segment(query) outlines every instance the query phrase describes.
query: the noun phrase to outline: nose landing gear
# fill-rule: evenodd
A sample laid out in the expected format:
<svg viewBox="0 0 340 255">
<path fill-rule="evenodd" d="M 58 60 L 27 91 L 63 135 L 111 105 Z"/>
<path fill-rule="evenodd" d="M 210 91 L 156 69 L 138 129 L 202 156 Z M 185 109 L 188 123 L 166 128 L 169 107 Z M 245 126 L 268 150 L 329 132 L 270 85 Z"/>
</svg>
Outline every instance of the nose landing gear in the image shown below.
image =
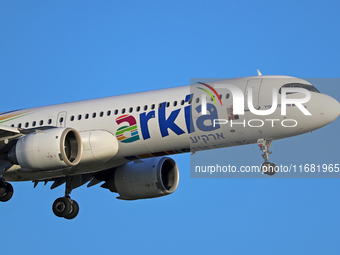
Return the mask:
<svg viewBox="0 0 340 255">
<path fill-rule="evenodd" d="M 265 139 L 258 139 L 257 142 L 258 146 L 259 146 L 261 151 L 263 152 L 262 156 L 265 161 L 261 166 L 261 169 L 263 173 L 271 176 L 275 174 L 276 172 L 276 165 L 273 163 L 269 162 L 269 155 L 273 153 L 268 149 L 271 147 L 273 140 L 274 139 L 267 139 L 263 138 Z"/>
</svg>

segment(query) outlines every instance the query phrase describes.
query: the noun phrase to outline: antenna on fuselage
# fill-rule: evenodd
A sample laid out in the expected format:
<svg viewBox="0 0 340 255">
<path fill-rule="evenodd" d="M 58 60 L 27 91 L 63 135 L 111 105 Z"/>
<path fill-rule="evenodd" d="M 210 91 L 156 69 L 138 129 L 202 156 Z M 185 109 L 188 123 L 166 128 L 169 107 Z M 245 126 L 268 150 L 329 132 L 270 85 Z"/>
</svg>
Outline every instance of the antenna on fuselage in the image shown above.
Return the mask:
<svg viewBox="0 0 340 255">
<path fill-rule="evenodd" d="M 262 74 L 259 70 L 258 68 L 257 70 L 258 76 L 262 76 Z"/>
</svg>

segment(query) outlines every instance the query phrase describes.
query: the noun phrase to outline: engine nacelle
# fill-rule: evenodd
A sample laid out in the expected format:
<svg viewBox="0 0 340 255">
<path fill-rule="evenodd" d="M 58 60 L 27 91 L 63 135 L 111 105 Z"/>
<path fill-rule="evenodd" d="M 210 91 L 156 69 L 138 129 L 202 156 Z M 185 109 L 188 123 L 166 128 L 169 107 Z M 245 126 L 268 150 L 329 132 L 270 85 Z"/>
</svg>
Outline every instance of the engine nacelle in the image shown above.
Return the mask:
<svg viewBox="0 0 340 255">
<path fill-rule="evenodd" d="M 118 152 L 119 147 L 117 138 L 109 132 L 104 130 L 92 130 L 90 131 L 82 131 L 78 133 L 81 137 L 83 146 L 83 152 L 80 164 L 84 165 L 98 162 L 105 163 L 115 156 Z"/>
<path fill-rule="evenodd" d="M 8 155 L 11 162 L 19 165 L 23 168 L 41 170 L 53 170 L 76 166 L 79 162 L 82 156 L 83 147 L 80 135 L 76 130 L 69 128 L 51 128 L 53 129 L 42 130 L 38 130 L 34 133 L 29 134 L 19 139 L 15 146 L 11 150 Z"/>
<path fill-rule="evenodd" d="M 153 198 L 172 194 L 177 188 L 179 181 L 179 173 L 177 165 L 173 159 L 166 157 L 159 157 L 157 158 L 153 158 L 131 162 L 117 168 L 115 172 L 107 183 L 110 190 L 119 193 L 120 197 L 116 197 L 125 200 L 133 200 L 138 199 Z"/>
</svg>

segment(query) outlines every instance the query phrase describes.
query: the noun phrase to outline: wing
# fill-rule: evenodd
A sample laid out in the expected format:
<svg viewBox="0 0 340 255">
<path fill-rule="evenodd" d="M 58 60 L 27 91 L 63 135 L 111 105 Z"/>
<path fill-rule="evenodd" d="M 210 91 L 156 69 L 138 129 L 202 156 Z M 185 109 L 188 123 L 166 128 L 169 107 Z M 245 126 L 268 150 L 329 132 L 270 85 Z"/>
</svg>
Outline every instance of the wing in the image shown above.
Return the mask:
<svg viewBox="0 0 340 255">
<path fill-rule="evenodd" d="M 13 165 L 11 163 L 7 161 L 2 159 L 1 155 L 7 152 L 11 147 L 17 138 L 23 135 L 20 130 L 14 127 L 11 127 L 0 125 L 0 175 L 4 169 Z"/>
<path fill-rule="evenodd" d="M 19 134 L 21 134 L 20 130 L 18 128 L 5 126 L 4 125 L 0 125 L 0 141 L 2 141 L 6 139 L 9 139 L 10 137 L 17 136 Z"/>
<path fill-rule="evenodd" d="M 10 143 L 12 141 L 23 135 L 22 130 L 14 127 L 10 127 L 2 125 L 0 125 L 0 154 L 4 152 Z"/>
</svg>

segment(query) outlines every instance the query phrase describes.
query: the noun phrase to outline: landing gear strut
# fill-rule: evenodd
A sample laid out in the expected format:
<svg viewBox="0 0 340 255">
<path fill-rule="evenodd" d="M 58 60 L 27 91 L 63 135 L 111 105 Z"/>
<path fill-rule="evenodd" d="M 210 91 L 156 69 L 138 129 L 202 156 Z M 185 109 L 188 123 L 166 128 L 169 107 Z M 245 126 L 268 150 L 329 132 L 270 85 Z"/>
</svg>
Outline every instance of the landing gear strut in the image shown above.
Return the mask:
<svg viewBox="0 0 340 255">
<path fill-rule="evenodd" d="M 0 178 L 0 202 L 5 202 L 9 201 L 12 198 L 14 190 L 13 191 L 13 186 L 9 183 L 4 181 L 4 179 Z"/>
<path fill-rule="evenodd" d="M 52 206 L 52 209 L 55 215 L 59 217 L 62 217 L 66 219 L 73 219 L 78 215 L 79 211 L 79 206 L 77 202 L 71 199 L 70 195 L 71 191 L 72 191 L 70 182 L 71 182 L 69 178 L 68 177 L 66 181 L 65 196 L 61 197 L 55 200 Z"/>
<path fill-rule="evenodd" d="M 258 146 L 259 146 L 261 151 L 263 152 L 262 156 L 265 161 L 261 166 L 261 169 L 263 173 L 271 176 L 275 174 L 276 172 L 276 166 L 274 163 L 270 163 L 269 160 L 269 155 L 273 153 L 268 149 L 271 147 L 273 140 L 274 139 L 258 139 L 257 142 Z"/>
</svg>

